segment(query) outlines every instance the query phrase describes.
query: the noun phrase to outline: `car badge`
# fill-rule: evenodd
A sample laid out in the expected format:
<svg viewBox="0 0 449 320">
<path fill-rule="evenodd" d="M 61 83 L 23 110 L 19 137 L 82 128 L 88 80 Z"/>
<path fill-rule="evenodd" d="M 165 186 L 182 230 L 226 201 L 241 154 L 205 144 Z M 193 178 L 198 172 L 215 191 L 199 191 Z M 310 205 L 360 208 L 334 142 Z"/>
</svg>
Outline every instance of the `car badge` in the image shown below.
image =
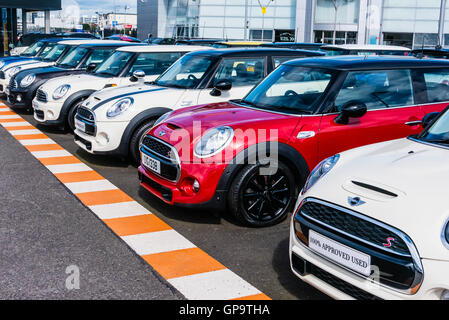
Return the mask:
<svg viewBox="0 0 449 320">
<path fill-rule="evenodd" d="M 159 134 L 160 137 L 164 136 L 166 133 L 165 131 L 160 131 Z"/>
<path fill-rule="evenodd" d="M 385 248 L 389 248 L 392 247 L 392 241 L 396 241 L 395 240 L 394 238 L 387 238 L 386 241 L 387 239 L 387 243 L 383 243 L 383 245 Z"/>
<path fill-rule="evenodd" d="M 364 202 L 364 201 L 359 198 L 361 197 L 348 197 L 348 202 L 351 206 L 355 207 L 353 206 L 359 206 L 364 204 L 367 202 Z"/>
</svg>

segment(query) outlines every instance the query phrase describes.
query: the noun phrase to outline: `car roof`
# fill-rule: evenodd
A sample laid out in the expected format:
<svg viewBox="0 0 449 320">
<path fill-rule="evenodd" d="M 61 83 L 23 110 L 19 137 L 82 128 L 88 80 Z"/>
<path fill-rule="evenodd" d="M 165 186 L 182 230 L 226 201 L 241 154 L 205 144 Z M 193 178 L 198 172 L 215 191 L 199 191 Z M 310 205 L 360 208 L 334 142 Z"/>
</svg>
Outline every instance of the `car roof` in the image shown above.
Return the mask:
<svg viewBox="0 0 449 320">
<path fill-rule="evenodd" d="M 121 48 L 117 49 L 117 51 L 134 52 L 139 52 L 137 53 L 144 52 L 189 52 L 197 50 L 204 50 L 204 46 L 194 46 L 172 45 L 156 45 L 152 46 L 148 45 L 139 45 L 133 44 L 135 45 L 128 46 Z"/>
<path fill-rule="evenodd" d="M 293 60 L 283 63 L 286 65 L 316 68 L 322 68 L 346 71 L 357 70 L 371 70 L 376 69 L 381 70 L 385 69 L 406 68 L 427 68 L 431 67 L 442 68 L 449 68 L 449 60 L 439 59 L 421 59 L 411 56 L 407 57 L 395 56 L 340 56 L 336 57 L 322 57 L 298 59 Z"/>
<path fill-rule="evenodd" d="M 269 42 L 255 41 L 218 41 L 217 44 L 229 45 L 244 46 L 246 45 L 251 46 L 258 46 L 263 44 L 267 44 Z"/>
<path fill-rule="evenodd" d="M 65 38 L 61 38 L 63 37 L 59 38 L 46 38 L 37 40 L 36 42 L 46 42 L 50 43 L 57 42 L 65 40 Z"/>
<path fill-rule="evenodd" d="M 264 48 L 260 47 L 254 48 L 229 48 L 217 49 L 213 48 L 205 50 L 203 46 L 203 50 L 197 51 L 190 53 L 190 55 L 197 55 L 220 56 L 241 56 L 243 52 L 246 55 L 254 55 L 261 54 L 274 55 L 278 54 L 293 55 L 301 53 L 312 56 L 319 56 L 324 55 L 316 51 L 302 50 L 296 50 L 285 48 Z"/>
<path fill-rule="evenodd" d="M 411 51 L 411 49 L 406 47 L 399 46 L 385 45 L 363 45 L 351 44 L 348 44 L 344 45 L 327 45 L 322 49 L 327 50 L 337 49 L 342 50 L 356 50 L 377 51 L 386 51 L 384 50 L 393 51 Z"/>
<path fill-rule="evenodd" d="M 60 42 L 61 44 L 74 45 L 79 45 L 84 47 L 93 46 L 109 46 L 113 45 L 124 46 L 129 45 L 122 41 L 112 40 L 102 40 L 88 39 L 85 39 L 81 40 L 65 40 Z M 133 43 L 134 47 L 137 44 Z"/>
</svg>

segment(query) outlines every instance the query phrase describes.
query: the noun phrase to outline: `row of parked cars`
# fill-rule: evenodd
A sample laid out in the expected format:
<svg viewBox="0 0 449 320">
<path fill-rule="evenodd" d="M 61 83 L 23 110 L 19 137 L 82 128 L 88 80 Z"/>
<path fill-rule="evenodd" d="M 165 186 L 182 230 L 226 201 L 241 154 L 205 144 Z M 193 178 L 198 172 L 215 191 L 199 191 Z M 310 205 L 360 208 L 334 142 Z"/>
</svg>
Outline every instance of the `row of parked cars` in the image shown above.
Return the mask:
<svg viewBox="0 0 449 320">
<path fill-rule="evenodd" d="M 4 59 L 1 71 L 10 80 L 5 90 L 5 103 L 14 108 L 32 108 L 37 123 L 73 130 L 75 143 L 88 153 L 129 159 L 138 165 L 140 185 L 165 203 L 182 207 L 230 211 L 240 223 L 253 227 L 268 227 L 285 220 L 292 211 L 289 255 L 293 272 L 302 279 L 335 298 L 382 299 L 449 299 L 449 279 L 444 271 L 449 268 L 449 213 L 446 207 L 445 166 L 449 142 L 448 104 L 449 100 L 449 60 L 399 55 L 385 47 L 370 47 L 370 52 L 389 54 L 384 56 L 366 55 L 366 48 L 351 47 L 351 55 L 326 56 L 318 51 L 271 48 L 249 48 L 219 49 L 189 46 L 149 46 L 90 40 L 63 40 L 55 46 L 71 46 L 51 63 L 31 58 L 22 64 Z M 8 73 L 9 65 L 23 69 Z"/>
</svg>

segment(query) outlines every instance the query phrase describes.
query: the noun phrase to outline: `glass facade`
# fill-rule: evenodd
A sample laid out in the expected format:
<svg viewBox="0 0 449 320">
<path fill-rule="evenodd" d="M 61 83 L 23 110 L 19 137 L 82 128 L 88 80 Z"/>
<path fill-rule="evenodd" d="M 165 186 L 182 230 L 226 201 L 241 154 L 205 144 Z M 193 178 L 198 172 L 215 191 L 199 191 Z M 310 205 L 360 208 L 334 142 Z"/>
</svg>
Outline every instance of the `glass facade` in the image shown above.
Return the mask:
<svg viewBox="0 0 449 320">
<path fill-rule="evenodd" d="M 281 38 L 279 30 L 283 33 L 290 32 L 294 33 L 296 20 L 296 0 L 251 0 L 170 0 L 168 6 L 168 11 L 165 37 L 192 38 L 204 38 L 238 40 L 246 39 L 249 40 L 258 40 L 273 41 L 278 33 Z M 264 15 L 261 7 L 266 7 L 266 12 Z"/>
</svg>

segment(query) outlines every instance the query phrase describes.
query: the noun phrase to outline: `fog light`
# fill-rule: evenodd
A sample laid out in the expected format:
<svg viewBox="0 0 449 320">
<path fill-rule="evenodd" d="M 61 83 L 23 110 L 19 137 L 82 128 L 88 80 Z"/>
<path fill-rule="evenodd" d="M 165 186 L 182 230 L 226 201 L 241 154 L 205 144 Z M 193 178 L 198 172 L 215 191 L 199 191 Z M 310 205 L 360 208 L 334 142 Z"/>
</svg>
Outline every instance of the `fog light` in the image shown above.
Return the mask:
<svg viewBox="0 0 449 320">
<path fill-rule="evenodd" d="M 22 97 L 20 94 L 16 96 L 16 101 L 18 102 L 22 102 Z"/>
<path fill-rule="evenodd" d="M 54 113 L 51 111 L 47 111 L 47 118 L 50 119 L 54 119 Z"/>
<path fill-rule="evenodd" d="M 195 180 L 192 186 L 193 187 L 193 191 L 196 193 L 198 193 L 200 188 L 200 185 L 198 181 L 196 180 Z"/>
<path fill-rule="evenodd" d="M 103 133 L 98 134 L 96 138 L 96 142 L 100 145 L 106 145 L 109 141 L 108 135 L 107 134 L 102 132 Z"/>
<path fill-rule="evenodd" d="M 449 300 L 449 290 L 443 290 L 442 294 L 441 295 L 440 300 Z"/>
</svg>

